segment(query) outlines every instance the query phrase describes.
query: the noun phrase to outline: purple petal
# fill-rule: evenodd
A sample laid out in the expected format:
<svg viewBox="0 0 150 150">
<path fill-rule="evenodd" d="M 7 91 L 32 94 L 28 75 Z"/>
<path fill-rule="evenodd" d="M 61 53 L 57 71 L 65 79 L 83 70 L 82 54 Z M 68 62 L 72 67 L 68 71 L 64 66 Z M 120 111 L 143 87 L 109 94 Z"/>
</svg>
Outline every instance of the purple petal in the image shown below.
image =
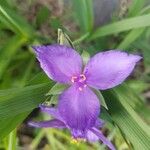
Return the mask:
<svg viewBox="0 0 150 150">
<path fill-rule="evenodd" d="M 92 87 L 103 90 L 111 88 L 120 84 L 128 77 L 133 70 L 136 64 L 141 58 L 140 56 L 136 55 L 128 54 L 124 52 L 113 50 L 109 50 L 111 51 L 108 51 L 96 54 L 93 58 L 92 57 L 86 66 L 84 72 L 87 78 L 87 84 L 91 86 Z"/>
<path fill-rule="evenodd" d="M 86 139 L 90 142 L 95 142 L 99 140 L 99 137 L 92 132 L 93 131 L 88 130 L 86 134 Z M 95 127 L 96 128 L 102 128 L 104 125 L 104 121 L 99 118 L 96 120 Z"/>
<path fill-rule="evenodd" d="M 45 105 L 39 105 L 39 106 L 41 110 L 42 111 L 46 113 L 47 113 L 53 117 L 62 121 L 61 115 L 59 114 L 58 109 L 54 107 L 50 107 Z"/>
<path fill-rule="evenodd" d="M 72 76 L 75 76 L 80 74 L 81 73 L 82 65 L 82 60 L 80 56 L 76 51 L 71 48 L 61 45 L 49 45 L 47 46 L 35 46 L 33 47 L 35 50 L 37 57 L 38 61 L 39 60 L 41 67 L 49 77 L 50 78 L 61 83 L 69 83 L 71 79 Z"/>
<path fill-rule="evenodd" d="M 99 140 L 100 140 L 112 150 L 116 150 L 112 143 L 102 134 L 102 132 L 95 128 L 91 129 L 91 133 L 92 131 L 98 138 L 99 136 Z"/>
<path fill-rule="evenodd" d="M 81 139 L 85 139 L 86 137 L 86 132 L 82 130 L 72 129 L 71 128 L 71 133 L 73 138 L 75 139 L 79 139 L 80 138 Z"/>
<path fill-rule="evenodd" d="M 99 117 L 96 121 L 95 126 L 97 128 L 102 128 L 104 125 L 104 121 L 101 119 Z"/>
<path fill-rule="evenodd" d="M 99 140 L 99 137 L 91 131 L 89 130 L 88 130 L 86 135 L 86 139 L 90 142 L 95 142 Z"/>
<path fill-rule="evenodd" d="M 59 98 L 59 100 L 58 109 L 65 123 L 66 124 L 67 124 L 69 128 L 77 130 L 86 130 L 86 129 L 94 126 L 100 110 L 100 106 L 99 101 L 97 97 L 90 89 L 91 88 L 86 87 L 81 91 L 79 90 L 78 85 L 75 84 L 73 85 L 63 93 L 62 94 Z"/>
<path fill-rule="evenodd" d="M 41 128 L 66 128 L 65 124 L 61 121 L 56 119 L 51 120 L 38 122 L 32 122 L 32 121 L 28 123 L 30 126 Z"/>
</svg>

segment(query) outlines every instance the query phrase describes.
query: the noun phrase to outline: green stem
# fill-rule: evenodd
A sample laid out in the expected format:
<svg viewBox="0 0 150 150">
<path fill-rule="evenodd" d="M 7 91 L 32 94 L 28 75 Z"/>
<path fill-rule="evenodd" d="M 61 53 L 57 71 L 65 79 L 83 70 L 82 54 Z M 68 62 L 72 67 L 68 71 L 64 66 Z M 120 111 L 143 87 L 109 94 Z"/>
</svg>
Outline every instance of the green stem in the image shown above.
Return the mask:
<svg viewBox="0 0 150 150">
<path fill-rule="evenodd" d="M 32 142 L 30 146 L 31 149 L 36 149 L 41 140 L 44 136 L 45 134 L 43 128 L 42 131 L 41 129 L 35 138 Z"/>
<path fill-rule="evenodd" d="M 16 150 L 16 129 L 15 129 L 9 134 L 8 141 L 8 146 L 7 150 Z"/>
</svg>

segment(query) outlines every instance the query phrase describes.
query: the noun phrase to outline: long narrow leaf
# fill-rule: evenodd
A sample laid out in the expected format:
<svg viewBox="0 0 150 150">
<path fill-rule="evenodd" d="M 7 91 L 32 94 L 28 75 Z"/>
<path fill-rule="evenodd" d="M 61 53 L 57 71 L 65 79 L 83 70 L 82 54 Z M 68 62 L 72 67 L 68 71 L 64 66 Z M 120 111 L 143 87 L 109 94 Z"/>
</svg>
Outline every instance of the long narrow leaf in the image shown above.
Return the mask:
<svg viewBox="0 0 150 150">
<path fill-rule="evenodd" d="M 92 40 L 100 37 L 109 35 L 114 34 L 125 31 L 132 29 L 136 29 L 138 28 L 150 26 L 150 14 L 148 14 L 146 15 L 140 16 L 127 19 L 125 19 L 121 21 L 120 21 L 107 25 L 104 26 L 99 28 L 91 35 L 90 40 Z"/>
<path fill-rule="evenodd" d="M 19 36 L 16 36 L 12 37 L 0 51 L 0 79 L 11 61 L 15 55 L 17 51 L 26 41 L 27 40 Z"/>
<path fill-rule="evenodd" d="M 20 34 L 27 38 L 28 37 L 34 36 L 33 35 L 32 28 L 22 16 L 20 16 L 17 14 L 11 9 L 7 6 L 6 5 L 3 0 L 0 0 L 0 22 L 4 23 L 6 26 L 17 34 Z"/>
<path fill-rule="evenodd" d="M 87 32 L 91 31 L 93 27 L 93 7 L 92 0 L 72 0 L 73 4 L 74 11 L 77 19 L 79 23 L 80 27 L 82 31 Z"/>
<path fill-rule="evenodd" d="M 132 144 L 135 150 L 149 150 L 150 144 L 149 128 L 145 125 L 143 124 L 145 124 L 139 117 L 129 104 L 122 100 L 124 98 L 124 96 L 121 100 L 120 98 L 115 91 L 107 91 L 103 92 L 104 97 L 108 106 L 109 112 L 111 115 L 115 123 L 120 129 L 127 138 Z M 121 102 L 122 101 L 122 104 Z"/>
</svg>

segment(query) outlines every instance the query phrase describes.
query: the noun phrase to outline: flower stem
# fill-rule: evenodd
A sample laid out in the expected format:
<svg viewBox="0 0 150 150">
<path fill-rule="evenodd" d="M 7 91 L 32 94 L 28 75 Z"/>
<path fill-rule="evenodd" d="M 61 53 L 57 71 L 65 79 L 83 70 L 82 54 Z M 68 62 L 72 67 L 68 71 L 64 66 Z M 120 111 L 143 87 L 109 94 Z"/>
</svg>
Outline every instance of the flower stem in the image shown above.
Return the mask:
<svg viewBox="0 0 150 150">
<path fill-rule="evenodd" d="M 43 129 L 41 129 L 37 135 L 33 140 L 31 144 L 30 145 L 31 150 L 32 149 L 36 149 L 41 140 L 44 136 L 45 134 Z"/>
<path fill-rule="evenodd" d="M 8 141 L 8 150 L 16 150 L 16 129 L 15 129 L 9 134 Z"/>
</svg>

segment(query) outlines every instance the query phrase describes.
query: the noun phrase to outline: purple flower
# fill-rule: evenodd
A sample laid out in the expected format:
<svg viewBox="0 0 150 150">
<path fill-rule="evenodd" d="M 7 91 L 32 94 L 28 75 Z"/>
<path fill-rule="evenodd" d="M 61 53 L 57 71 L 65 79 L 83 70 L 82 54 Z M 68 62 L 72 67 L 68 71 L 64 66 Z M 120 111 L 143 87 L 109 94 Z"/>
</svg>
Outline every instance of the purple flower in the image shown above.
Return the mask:
<svg viewBox="0 0 150 150">
<path fill-rule="evenodd" d="M 102 127 L 102 121 L 98 117 L 100 110 L 100 105 L 99 101 L 97 97 L 91 89 L 92 88 L 103 90 L 111 88 L 116 86 L 122 83 L 130 74 L 134 68 L 136 64 L 142 57 L 136 55 L 128 54 L 124 52 L 113 50 L 108 51 L 99 53 L 92 57 L 87 64 L 83 70 L 82 58 L 76 51 L 71 48 L 61 45 L 51 45 L 49 46 L 35 46 L 34 48 L 38 59 L 42 68 L 51 79 L 56 81 L 60 83 L 69 84 L 71 87 L 64 91 L 59 97 L 59 102 L 57 108 L 52 108 L 44 106 L 41 106 L 42 111 L 46 112 L 53 116 L 55 119 L 49 121 L 41 122 L 30 122 L 30 125 L 37 127 L 47 127 L 64 128 L 68 128 L 71 132 L 74 139 L 87 139 L 88 141 L 92 141 L 101 140 L 105 144 L 111 149 L 114 150 L 114 146 L 105 138 L 101 131 L 98 130 L 98 128 Z"/>
</svg>

